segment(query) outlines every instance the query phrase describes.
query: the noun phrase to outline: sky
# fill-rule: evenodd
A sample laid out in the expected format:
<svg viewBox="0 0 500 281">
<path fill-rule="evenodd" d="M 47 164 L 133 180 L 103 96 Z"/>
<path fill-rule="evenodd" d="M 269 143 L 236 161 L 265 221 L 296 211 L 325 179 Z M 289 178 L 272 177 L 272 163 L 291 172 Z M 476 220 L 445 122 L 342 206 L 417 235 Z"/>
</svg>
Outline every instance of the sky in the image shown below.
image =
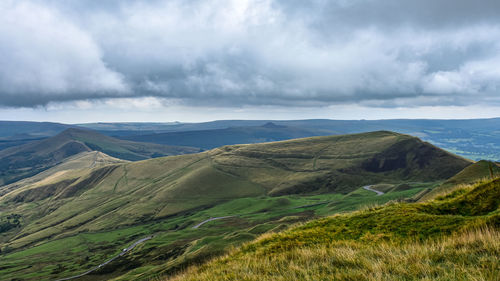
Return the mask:
<svg viewBox="0 0 500 281">
<path fill-rule="evenodd" d="M 192 122 L 222 119 L 303 119 L 318 118 L 341 119 L 437 118 L 441 119 L 500 117 L 500 0 L 422 0 L 418 1 L 402 0 L 162 0 L 1 0 L 0 8 L 0 120 L 56 121 L 65 123 L 135 121 L 179 121 Z"/>
</svg>

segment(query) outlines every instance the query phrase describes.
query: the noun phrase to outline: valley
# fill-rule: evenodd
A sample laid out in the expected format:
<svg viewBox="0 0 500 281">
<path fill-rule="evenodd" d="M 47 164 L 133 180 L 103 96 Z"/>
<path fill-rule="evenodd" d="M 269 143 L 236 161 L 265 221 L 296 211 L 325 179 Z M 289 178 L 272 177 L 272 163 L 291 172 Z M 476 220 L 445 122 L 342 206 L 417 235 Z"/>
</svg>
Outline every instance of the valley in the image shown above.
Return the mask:
<svg viewBox="0 0 500 281">
<path fill-rule="evenodd" d="M 451 154 L 411 136 L 383 131 L 359 134 L 308 138 L 269 143 L 226 146 L 200 153 L 165 157 L 129 162 L 107 156 L 102 152 L 84 152 L 38 175 L 1 188 L 6 190 L 0 198 L 1 215 L 20 215 L 19 225 L 0 234 L 2 268 L 0 272 L 6 279 L 49 280 L 81 274 L 118 255 L 119 257 L 80 279 L 99 280 L 147 280 L 152 277 L 175 273 L 189 265 L 201 262 L 224 253 L 229 248 L 253 240 L 262 234 L 282 231 L 293 224 L 338 213 L 350 212 L 363 207 L 381 205 L 394 200 L 416 201 L 435 187 L 473 163 Z M 149 236 L 153 237 L 123 255 L 121 251 L 136 240 Z"/>
</svg>

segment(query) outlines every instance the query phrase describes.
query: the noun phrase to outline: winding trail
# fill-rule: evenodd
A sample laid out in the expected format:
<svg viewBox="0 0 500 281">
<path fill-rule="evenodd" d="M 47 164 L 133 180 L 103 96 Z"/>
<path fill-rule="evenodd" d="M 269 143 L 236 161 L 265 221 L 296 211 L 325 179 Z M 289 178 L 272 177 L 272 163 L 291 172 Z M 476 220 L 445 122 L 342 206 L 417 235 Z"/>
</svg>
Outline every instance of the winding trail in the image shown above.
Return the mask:
<svg viewBox="0 0 500 281">
<path fill-rule="evenodd" d="M 135 242 L 127 248 L 123 249 L 122 252 L 101 264 L 83 273 L 73 276 L 60 279 L 56 280 L 57 281 L 62 281 L 74 279 L 85 276 L 86 275 L 97 270 L 113 261 L 118 258 L 122 256 L 131 250 L 139 244 L 143 243 L 144 242 L 153 238 L 153 236 L 150 236 L 143 238 Z"/>
<path fill-rule="evenodd" d="M 196 229 L 209 222 L 216 220 L 224 219 L 229 218 L 244 216 L 249 215 L 253 215 L 257 213 L 248 213 L 244 214 L 241 214 L 228 216 L 216 217 L 210 218 L 201 222 L 191 228 Z M 323 201 L 325 202 L 320 202 L 312 204 L 305 205 L 299 206 L 294 207 L 285 209 L 283 210 L 291 210 L 296 209 L 307 208 L 322 205 L 330 203 L 332 201 Z"/>
<path fill-rule="evenodd" d="M 374 192 L 378 195 L 377 196 L 383 195 L 385 193 L 371 188 L 371 186 L 374 186 L 372 185 L 366 185 L 368 186 L 363 186 L 363 189 Z"/>
<path fill-rule="evenodd" d="M 209 222 L 211 221 L 223 219 L 227 218 L 236 217 L 234 216 L 225 216 L 221 217 L 216 217 L 208 219 L 192 227 L 193 229 L 197 229 L 198 228 L 204 224 Z"/>
</svg>

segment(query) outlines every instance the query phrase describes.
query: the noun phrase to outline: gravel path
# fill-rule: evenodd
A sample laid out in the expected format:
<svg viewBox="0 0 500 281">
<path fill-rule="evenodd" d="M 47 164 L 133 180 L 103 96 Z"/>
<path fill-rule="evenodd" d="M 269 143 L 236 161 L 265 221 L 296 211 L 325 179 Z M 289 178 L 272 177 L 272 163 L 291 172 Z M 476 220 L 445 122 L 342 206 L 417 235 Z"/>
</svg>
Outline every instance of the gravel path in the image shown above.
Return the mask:
<svg viewBox="0 0 500 281">
<path fill-rule="evenodd" d="M 236 216 L 224 216 L 222 217 L 216 217 L 208 219 L 192 227 L 193 229 L 197 229 L 198 228 L 204 224 L 209 222 L 212 221 L 222 219 L 234 217 Z"/>
<path fill-rule="evenodd" d="M 377 196 L 383 195 L 385 193 L 371 188 L 372 185 L 366 185 L 368 186 L 363 186 L 363 189 L 377 193 Z"/>
</svg>

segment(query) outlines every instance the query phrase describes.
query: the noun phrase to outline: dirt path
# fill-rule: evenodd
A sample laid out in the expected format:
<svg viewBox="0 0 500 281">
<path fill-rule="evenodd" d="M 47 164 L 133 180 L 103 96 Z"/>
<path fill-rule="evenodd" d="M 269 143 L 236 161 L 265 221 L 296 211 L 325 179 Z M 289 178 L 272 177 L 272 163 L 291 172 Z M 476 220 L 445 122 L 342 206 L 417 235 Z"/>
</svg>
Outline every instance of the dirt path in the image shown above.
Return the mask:
<svg viewBox="0 0 500 281">
<path fill-rule="evenodd" d="M 224 216 L 222 217 L 216 217 L 208 219 L 192 227 L 193 229 L 197 229 L 198 228 L 204 224 L 209 222 L 212 221 L 222 219 L 234 217 L 236 216 Z"/>
<path fill-rule="evenodd" d="M 378 195 L 377 196 L 383 195 L 385 193 L 371 188 L 372 185 L 366 185 L 368 186 L 363 186 L 363 189 L 374 192 Z"/>
</svg>

